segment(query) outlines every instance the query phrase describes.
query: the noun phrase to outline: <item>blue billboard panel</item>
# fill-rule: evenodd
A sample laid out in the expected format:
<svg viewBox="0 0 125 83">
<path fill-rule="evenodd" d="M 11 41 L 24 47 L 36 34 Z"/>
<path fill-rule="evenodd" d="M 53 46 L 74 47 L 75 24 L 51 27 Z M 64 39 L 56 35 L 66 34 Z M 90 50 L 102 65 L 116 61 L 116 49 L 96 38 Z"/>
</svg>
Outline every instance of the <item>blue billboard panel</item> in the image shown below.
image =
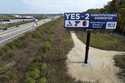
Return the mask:
<svg viewBox="0 0 125 83">
<path fill-rule="evenodd" d="M 117 23 L 117 14 L 97 14 L 83 13 L 65 13 L 64 16 L 64 24 L 65 28 L 73 28 L 88 29 L 116 29 Z"/>
<path fill-rule="evenodd" d="M 116 29 L 117 23 L 117 14 L 90 14 L 90 18 L 89 23 L 90 21 L 89 25 L 90 23 L 89 27 L 94 29 L 98 28 L 96 29 Z"/>
</svg>

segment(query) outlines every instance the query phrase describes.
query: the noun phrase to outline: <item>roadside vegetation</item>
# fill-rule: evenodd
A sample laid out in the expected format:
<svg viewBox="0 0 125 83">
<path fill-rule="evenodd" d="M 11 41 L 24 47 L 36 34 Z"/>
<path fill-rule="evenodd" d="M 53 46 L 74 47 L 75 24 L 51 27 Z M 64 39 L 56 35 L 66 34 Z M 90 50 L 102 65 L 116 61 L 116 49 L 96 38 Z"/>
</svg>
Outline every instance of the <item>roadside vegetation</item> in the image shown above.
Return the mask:
<svg viewBox="0 0 125 83">
<path fill-rule="evenodd" d="M 98 32 L 94 31 L 94 33 L 92 30 L 91 38 L 91 42 L 90 43 L 92 47 L 99 48 L 105 50 L 110 50 L 121 51 L 125 51 L 125 37 L 114 35 L 113 33 L 103 32 L 105 31 L 101 32 L 97 31 Z M 85 43 L 86 43 L 86 37 L 87 33 L 82 31 L 78 31 L 80 32 L 76 32 L 79 38 Z"/>
<path fill-rule="evenodd" d="M 27 33 L 26 32 L 25 36 L 19 38 L 10 43 L 9 43 L 3 47 L 0 48 L 0 83 L 82 83 L 79 81 L 77 81 L 69 76 L 67 73 L 66 60 L 66 55 L 73 46 L 73 43 L 69 33 L 64 31 L 63 24 L 63 19 L 61 18 L 59 19 L 45 24 L 39 27 L 36 31 Z"/>
</svg>

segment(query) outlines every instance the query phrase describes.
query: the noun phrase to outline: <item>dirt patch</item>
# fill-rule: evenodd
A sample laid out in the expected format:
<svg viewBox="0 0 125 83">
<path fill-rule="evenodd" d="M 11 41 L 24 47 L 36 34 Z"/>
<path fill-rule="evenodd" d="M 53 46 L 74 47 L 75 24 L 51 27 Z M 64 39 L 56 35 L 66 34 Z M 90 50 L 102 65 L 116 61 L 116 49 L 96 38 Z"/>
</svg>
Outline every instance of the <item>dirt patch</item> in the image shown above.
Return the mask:
<svg viewBox="0 0 125 83">
<path fill-rule="evenodd" d="M 67 64 L 68 70 L 68 72 L 70 75 L 78 80 L 84 81 L 86 83 L 122 83 L 122 80 L 118 79 L 116 74 L 119 72 L 119 68 L 114 65 L 114 61 L 113 59 L 114 55 L 121 54 L 125 52 L 110 51 L 102 50 L 90 47 L 89 58 L 88 63 L 86 66 L 83 62 L 84 60 L 85 48 L 85 44 L 77 38 L 76 34 L 73 32 L 71 32 L 71 35 L 74 42 L 74 47 L 69 53 L 67 56 L 68 56 Z"/>
</svg>

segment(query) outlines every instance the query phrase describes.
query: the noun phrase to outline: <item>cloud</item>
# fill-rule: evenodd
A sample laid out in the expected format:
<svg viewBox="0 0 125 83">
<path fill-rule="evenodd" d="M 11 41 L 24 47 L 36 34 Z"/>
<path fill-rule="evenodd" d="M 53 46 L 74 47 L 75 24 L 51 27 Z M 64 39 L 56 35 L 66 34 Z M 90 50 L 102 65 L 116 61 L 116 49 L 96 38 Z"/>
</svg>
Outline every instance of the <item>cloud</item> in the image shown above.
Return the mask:
<svg viewBox="0 0 125 83">
<path fill-rule="evenodd" d="M 54 12 L 52 13 L 65 12 L 78 11 L 82 11 L 92 8 L 98 8 L 102 7 L 108 3 L 106 2 L 112 1 L 110 0 L 21 0 L 22 2 L 28 6 L 31 11 L 42 12 L 51 12 L 49 13 Z"/>
</svg>

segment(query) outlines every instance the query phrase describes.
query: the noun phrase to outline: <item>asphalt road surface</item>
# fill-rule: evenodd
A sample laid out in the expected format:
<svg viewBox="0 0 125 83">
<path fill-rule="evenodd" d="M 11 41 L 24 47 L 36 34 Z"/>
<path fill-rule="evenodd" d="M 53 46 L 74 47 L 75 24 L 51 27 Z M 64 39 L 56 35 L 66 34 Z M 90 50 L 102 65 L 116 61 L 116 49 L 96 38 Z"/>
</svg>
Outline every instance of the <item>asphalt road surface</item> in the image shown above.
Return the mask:
<svg viewBox="0 0 125 83">
<path fill-rule="evenodd" d="M 1 32 L 0 33 L 0 45 L 3 45 L 10 41 L 11 41 L 16 38 L 20 36 L 26 32 L 35 30 L 38 26 L 42 25 L 48 22 L 56 19 L 60 17 L 55 17 L 52 19 L 53 18 L 49 18 L 38 21 L 38 25 L 36 27 L 32 26 L 35 25 L 33 23 L 29 23 L 21 25 L 20 25 L 17 27 L 13 27 L 5 31 Z"/>
</svg>

